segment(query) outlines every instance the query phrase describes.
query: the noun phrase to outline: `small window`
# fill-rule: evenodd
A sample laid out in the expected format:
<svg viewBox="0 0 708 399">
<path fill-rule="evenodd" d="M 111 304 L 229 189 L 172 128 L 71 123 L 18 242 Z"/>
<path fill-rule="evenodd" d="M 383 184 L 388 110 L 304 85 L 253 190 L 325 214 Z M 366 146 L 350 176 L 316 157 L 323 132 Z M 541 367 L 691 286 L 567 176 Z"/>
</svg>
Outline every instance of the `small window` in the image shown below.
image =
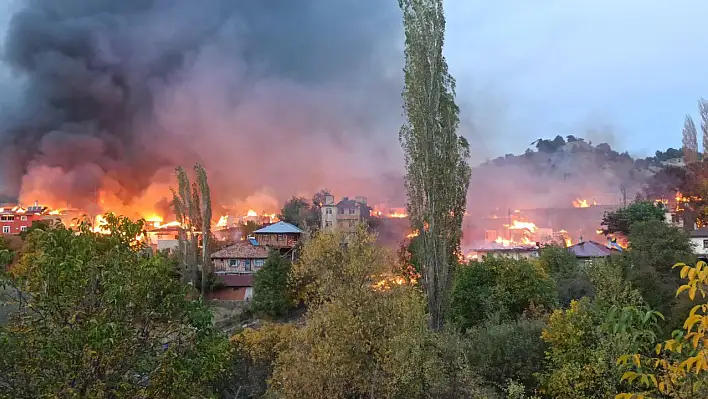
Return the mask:
<svg viewBox="0 0 708 399">
<path fill-rule="evenodd" d="M 256 268 L 260 268 L 264 266 L 264 260 L 262 259 L 258 259 L 254 261 L 254 265 Z"/>
<path fill-rule="evenodd" d="M 236 259 L 230 259 L 229 262 L 229 266 L 232 267 L 237 267 L 238 265 L 238 260 Z"/>
<path fill-rule="evenodd" d="M 327 209 L 326 207 L 326 214 L 327 214 L 331 215 L 332 213 L 332 209 L 328 207 Z"/>
<path fill-rule="evenodd" d="M 244 267 L 245 271 L 250 272 L 251 270 L 251 261 L 250 259 L 246 259 L 244 262 Z"/>
<path fill-rule="evenodd" d="M 20 232 L 21 231 L 23 232 L 27 230 L 27 226 L 21 226 L 20 228 Z"/>
<path fill-rule="evenodd" d="M 349 214 L 353 214 L 351 215 L 355 214 L 355 210 L 354 208 L 350 208 L 349 210 Z"/>
<path fill-rule="evenodd" d="M 341 214 L 344 214 L 344 210 L 343 208 L 339 208 L 338 210 L 339 212 L 337 213 Z"/>
<path fill-rule="evenodd" d="M 27 216 L 24 215 L 20 217 L 20 220 L 23 221 L 27 221 Z"/>
<path fill-rule="evenodd" d="M 2 232 L 5 234 L 9 234 L 10 232 L 10 226 L 3 226 L 2 228 Z"/>
<path fill-rule="evenodd" d="M 703 247 L 704 249 L 708 249 L 708 239 L 704 239 L 703 242 Z"/>
<path fill-rule="evenodd" d="M 285 241 L 285 235 L 283 234 L 278 234 L 277 237 L 277 241 Z"/>
</svg>

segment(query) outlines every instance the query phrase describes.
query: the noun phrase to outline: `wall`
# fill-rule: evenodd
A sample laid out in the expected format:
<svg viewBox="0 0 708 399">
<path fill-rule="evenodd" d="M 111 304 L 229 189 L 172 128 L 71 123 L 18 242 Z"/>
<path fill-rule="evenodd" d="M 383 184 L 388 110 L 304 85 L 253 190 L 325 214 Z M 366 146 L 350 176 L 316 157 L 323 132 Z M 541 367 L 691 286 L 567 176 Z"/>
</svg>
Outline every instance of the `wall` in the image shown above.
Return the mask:
<svg viewBox="0 0 708 399">
<path fill-rule="evenodd" d="M 25 229 L 31 227 L 33 221 L 40 221 L 45 218 L 40 214 L 8 214 L 10 213 L 0 215 L 0 234 L 20 234 Z M 5 219 L 11 219 L 13 220 L 2 220 Z"/>
<path fill-rule="evenodd" d="M 337 208 L 333 205 L 326 205 L 321 207 L 321 226 L 320 226 L 323 231 L 332 231 L 336 229 L 337 224 L 337 220 L 336 216 Z"/>
<path fill-rule="evenodd" d="M 694 253 L 699 256 L 708 256 L 708 247 L 707 249 L 705 244 L 704 246 L 704 242 L 705 240 L 707 245 L 708 243 L 708 237 L 692 237 L 691 240 L 691 244 L 693 245 L 694 249 Z"/>
<path fill-rule="evenodd" d="M 265 259 L 233 259 L 237 262 L 237 266 L 231 266 L 231 259 L 213 259 L 214 267 L 214 272 L 235 273 L 254 273 L 262 268 L 265 262 Z M 250 271 L 246 270 L 246 260 L 250 262 L 251 267 Z"/>
<path fill-rule="evenodd" d="M 295 246 L 300 238 L 300 234 L 290 233 L 292 234 L 255 234 L 255 237 L 259 245 L 263 246 L 267 246 L 275 248 L 291 248 Z"/>
</svg>

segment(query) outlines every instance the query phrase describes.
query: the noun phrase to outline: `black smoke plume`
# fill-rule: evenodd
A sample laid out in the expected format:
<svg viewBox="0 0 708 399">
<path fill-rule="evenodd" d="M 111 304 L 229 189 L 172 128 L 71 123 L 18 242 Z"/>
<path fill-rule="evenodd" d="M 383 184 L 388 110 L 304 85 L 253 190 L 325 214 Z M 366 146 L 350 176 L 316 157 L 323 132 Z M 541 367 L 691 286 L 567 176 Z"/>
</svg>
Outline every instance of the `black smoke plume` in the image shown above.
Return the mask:
<svg viewBox="0 0 708 399">
<path fill-rule="evenodd" d="M 11 69 L 20 94 L 0 117 L 0 196 L 22 196 L 41 191 L 79 206 L 96 199 L 97 191 L 109 189 L 127 204 L 155 183 L 169 184 L 174 165 L 204 162 L 217 195 L 217 200 L 226 205 L 259 191 L 281 199 L 302 192 L 313 192 L 325 186 L 342 195 L 380 191 L 380 197 L 402 194 L 402 189 L 390 194 L 390 181 L 400 170 L 400 150 L 396 142 L 400 118 L 402 43 L 399 11 L 395 1 L 367 0 L 212 0 L 204 2 L 189 0 L 26 0 L 11 18 L 4 48 L 4 60 Z"/>
</svg>

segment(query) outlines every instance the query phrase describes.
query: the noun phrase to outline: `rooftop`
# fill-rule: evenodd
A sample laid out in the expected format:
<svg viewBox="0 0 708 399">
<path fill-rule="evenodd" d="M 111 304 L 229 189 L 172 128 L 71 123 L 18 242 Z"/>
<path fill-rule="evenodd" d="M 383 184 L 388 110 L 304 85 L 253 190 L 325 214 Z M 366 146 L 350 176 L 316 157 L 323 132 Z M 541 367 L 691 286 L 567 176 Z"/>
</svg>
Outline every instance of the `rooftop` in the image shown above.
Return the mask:
<svg viewBox="0 0 708 399">
<path fill-rule="evenodd" d="M 576 257 L 581 258 L 588 258 L 607 257 L 613 254 L 617 249 L 607 247 L 606 245 L 601 244 L 594 241 L 584 241 L 567 248 L 569 251 L 573 253 Z"/>
<path fill-rule="evenodd" d="M 692 237 L 699 238 L 708 238 L 708 227 L 704 227 L 697 229 L 690 232 L 690 236 Z"/>
<path fill-rule="evenodd" d="M 268 250 L 266 247 L 253 245 L 250 241 L 240 241 L 235 244 L 216 252 L 211 255 L 211 259 L 266 259 L 268 256 Z"/>
<path fill-rule="evenodd" d="M 226 286 L 229 287 L 251 287 L 253 284 L 253 274 L 216 274 L 217 279 Z"/>
<path fill-rule="evenodd" d="M 294 225 L 286 222 L 281 221 L 255 231 L 254 234 L 295 234 L 304 233 L 301 229 Z"/>
</svg>

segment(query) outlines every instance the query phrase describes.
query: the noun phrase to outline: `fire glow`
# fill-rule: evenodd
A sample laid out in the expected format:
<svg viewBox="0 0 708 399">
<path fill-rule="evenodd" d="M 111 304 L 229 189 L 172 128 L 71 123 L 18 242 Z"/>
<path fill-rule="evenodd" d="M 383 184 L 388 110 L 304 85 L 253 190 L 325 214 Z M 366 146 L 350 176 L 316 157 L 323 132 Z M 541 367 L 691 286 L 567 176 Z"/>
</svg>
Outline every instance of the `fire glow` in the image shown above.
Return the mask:
<svg viewBox="0 0 708 399">
<path fill-rule="evenodd" d="M 578 208 L 587 208 L 591 206 L 595 206 L 599 205 L 598 202 L 593 199 L 591 202 L 585 199 L 576 198 L 576 199 L 572 201 L 573 207 Z"/>
</svg>

